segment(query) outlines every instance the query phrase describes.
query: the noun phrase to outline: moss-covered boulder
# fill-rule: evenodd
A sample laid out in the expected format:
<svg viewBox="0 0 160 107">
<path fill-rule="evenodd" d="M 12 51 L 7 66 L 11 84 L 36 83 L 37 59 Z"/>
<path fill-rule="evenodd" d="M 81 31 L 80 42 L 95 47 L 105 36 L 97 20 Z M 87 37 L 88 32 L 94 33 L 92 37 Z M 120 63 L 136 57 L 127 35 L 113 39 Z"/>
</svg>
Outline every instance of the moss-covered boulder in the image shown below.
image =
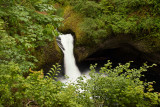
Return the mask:
<svg viewBox="0 0 160 107">
<path fill-rule="evenodd" d="M 37 68 L 38 69 L 44 68 L 43 67 L 48 65 L 52 65 L 56 63 L 61 63 L 62 57 L 63 59 L 62 53 L 58 46 L 57 45 L 55 40 L 51 42 L 42 47 L 37 48 L 35 53 L 34 54 L 34 55 L 38 60 L 37 64 L 36 62 Z"/>
</svg>

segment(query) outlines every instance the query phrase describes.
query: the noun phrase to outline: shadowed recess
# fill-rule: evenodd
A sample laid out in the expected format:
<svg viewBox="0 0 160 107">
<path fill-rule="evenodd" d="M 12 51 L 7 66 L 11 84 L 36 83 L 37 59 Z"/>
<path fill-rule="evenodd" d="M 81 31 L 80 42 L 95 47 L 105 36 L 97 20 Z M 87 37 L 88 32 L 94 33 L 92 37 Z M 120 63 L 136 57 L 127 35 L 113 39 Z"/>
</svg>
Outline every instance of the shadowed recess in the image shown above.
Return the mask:
<svg viewBox="0 0 160 107">
<path fill-rule="evenodd" d="M 130 68 L 137 68 L 137 69 L 143 65 L 143 63 L 147 62 L 148 65 L 151 65 L 156 62 L 154 62 L 150 60 L 152 56 L 152 55 L 145 53 L 142 52 L 138 50 L 132 46 L 128 44 L 120 44 L 119 47 L 115 48 L 108 49 L 102 50 L 100 50 L 94 53 L 78 64 L 80 71 L 85 71 L 89 68 L 90 64 L 94 64 L 97 63 L 97 70 L 102 66 L 109 60 L 112 62 L 112 66 L 115 67 L 120 63 L 123 64 L 127 63 L 125 62 L 134 61 L 131 64 Z M 145 75 L 141 80 L 146 81 L 154 81 L 157 83 L 153 85 L 155 90 L 156 91 L 160 91 L 160 74 L 159 69 L 160 71 L 160 66 L 158 63 L 158 65 L 151 68 L 149 68 L 147 72 L 144 72 L 144 76 Z"/>
</svg>

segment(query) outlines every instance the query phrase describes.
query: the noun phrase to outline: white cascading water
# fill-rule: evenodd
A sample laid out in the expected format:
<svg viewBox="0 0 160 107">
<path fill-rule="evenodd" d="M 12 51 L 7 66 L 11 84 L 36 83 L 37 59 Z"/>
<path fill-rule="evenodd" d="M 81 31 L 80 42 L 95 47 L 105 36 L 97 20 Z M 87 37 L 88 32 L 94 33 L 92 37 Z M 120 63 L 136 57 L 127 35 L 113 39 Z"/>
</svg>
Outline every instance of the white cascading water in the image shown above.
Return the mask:
<svg viewBox="0 0 160 107">
<path fill-rule="evenodd" d="M 70 78 L 66 79 L 62 79 L 61 81 L 65 83 L 67 82 L 71 82 L 71 83 L 75 82 L 78 77 L 82 75 L 81 74 L 76 64 L 73 51 L 74 44 L 73 43 L 74 40 L 72 35 L 70 34 L 67 34 L 63 35 L 59 35 L 56 39 L 59 47 L 60 47 L 64 54 L 64 61 L 65 75 L 66 75 Z"/>
</svg>

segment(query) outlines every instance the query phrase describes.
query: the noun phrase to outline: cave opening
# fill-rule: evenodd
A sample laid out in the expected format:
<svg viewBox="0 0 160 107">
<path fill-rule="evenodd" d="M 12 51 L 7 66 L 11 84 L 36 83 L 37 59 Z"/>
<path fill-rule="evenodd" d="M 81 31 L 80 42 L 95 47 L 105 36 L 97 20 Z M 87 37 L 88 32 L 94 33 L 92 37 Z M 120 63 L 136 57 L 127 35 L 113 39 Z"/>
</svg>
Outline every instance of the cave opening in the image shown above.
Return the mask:
<svg viewBox="0 0 160 107">
<path fill-rule="evenodd" d="M 83 72 L 89 69 L 90 64 L 94 64 L 97 63 L 97 69 L 98 69 L 108 62 L 109 59 L 112 63 L 112 66 L 115 67 L 119 64 L 119 63 L 124 64 L 130 61 L 134 61 L 131 64 L 130 68 L 134 68 L 138 69 L 139 67 L 143 66 L 143 64 L 147 62 L 148 65 L 151 65 L 156 62 L 150 60 L 151 55 L 140 51 L 134 47 L 128 44 L 121 44 L 119 47 L 107 49 L 101 49 L 89 56 L 85 59 L 79 63 L 78 64 L 79 69 Z M 150 68 L 145 72 L 143 72 L 144 76 L 144 77 L 141 78 L 141 80 L 149 82 L 155 81 L 157 83 L 153 84 L 154 90 L 160 92 L 160 71 L 159 73 L 160 66 L 157 64 L 158 65 L 151 68 Z"/>
</svg>

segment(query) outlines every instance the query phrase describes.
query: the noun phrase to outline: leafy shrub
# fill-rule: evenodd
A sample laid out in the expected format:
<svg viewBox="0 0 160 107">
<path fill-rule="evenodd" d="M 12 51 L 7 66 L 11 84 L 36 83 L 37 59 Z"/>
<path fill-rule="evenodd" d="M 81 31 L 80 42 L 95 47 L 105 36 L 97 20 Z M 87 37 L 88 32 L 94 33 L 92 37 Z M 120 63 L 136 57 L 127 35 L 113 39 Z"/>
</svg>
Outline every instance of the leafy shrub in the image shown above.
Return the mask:
<svg viewBox="0 0 160 107">
<path fill-rule="evenodd" d="M 38 60 L 32 55 L 37 47 L 44 46 L 47 42 L 52 41 L 53 41 L 54 36 L 56 36 L 60 33 L 55 29 L 59 26 L 60 26 L 61 22 L 63 19 L 55 15 L 52 14 L 54 14 L 56 10 L 51 3 L 50 5 L 48 1 L 42 2 L 41 0 L 35 1 L 29 0 L 25 1 L 13 0 L 9 0 L 5 1 L 4 0 L 0 1 L 0 25 L 1 29 L 0 32 L 2 32 L 0 35 L 1 41 L 0 41 L 2 45 L 0 46 L 1 50 L 0 58 L 1 57 L 2 58 L 0 62 L 3 63 L 7 64 L 11 61 L 18 64 L 23 73 L 24 72 L 28 71 L 29 67 L 34 67 L 34 63 Z"/>
<path fill-rule="evenodd" d="M 83 7 L 82 5 L 80 9 L 80 6 L 78 7 L 73 8 L 77 11 L 81 10 L 79 11 L 87 17 L 91 17 L 94 18 L 99 17 L 100 14 L 101 16 L 101 11 L 100 4 L 99 6 L 96 2 L 92 1 L 85 1 L 87 2 L 83 2 Z"/>
<path fill-rule="evenodd" d="M 158 105 L 160 100 L 159 98 L 160 96 L 157 92 L 152 92 L 153 88 L 152 86 L 152 82 L 146 83 L 140 80 L 141 74 L 141 72 L 146 71 L 147 71 L 147 68 L 151 67 L 154 65 L 150 66 L 145 65 L 142 67 L 139 68 L 141 69 L 129 69 L 130 65 L 130 63 L 126 63 L 125 65 L 120 65 L 114 68 L 112 68 L 111 62 L 108 62 L 105 66 L 100 69 L 100 73 L 96 73 L 95 69 L 95 65 L 90 66 L 91 70 L 90 77 L 92 78 L 86 81 L 88 82 L 84 82 L 82 77 L 79 81 L 80 86 L 84 93 L 90 93 L 92 97 L 94 104 L 94 105 L 101 106 L 107 106 L 111 107 L 118 106 L 122 106 L 129 107 L 127 106 L 134 107 L 143 107 L 141 106 L 150 107 L 156 105 Z M 148 87 L 146 93 L 145 91 L 145 87 Z"/>
<path fill-rule="evenodd" d="M 0 90 L 0 104 L 4 106 L 15 106 L 19 107 L 26 106 L 46 106 L 51 107 L 55 106 L 68 107 L 76 107 L 109 106 L 113 107 L 114 106 L 141 106 L 150 107 L 159 104 L 160 98 L 159 100 L 160 94 L 156 92 L 151 92 L 153 91 L 152 82 L 146 83 L 140 80 L 141 72 L 146 71 L 150 66 L 145 65 L 139 69 L 129 69 L 130 63 L 126 63 L 125 65 L 120 65 L 114 68 L 113 69 L 110 62 L 100 69 L 100 73 L 95 73 L 95 66 L 92 65 L 90 75 L 91 79 L 84 81 L 85 77 L 80 77 L 77 84 L 70 84 L 66 85 L 47 76 L 47 77 L 44 76 L 42 71 L 32 71 L 30 68 L 30 75 L 26 78 L 24 78 L 18 65 L 12 62 L 7 65 L 1 64 L 0 67 L 3 69 L 0 69 L 1 74 L 0 75 L 1 82 L 0 85 L 1 89 Z M 54 65 L 53 72 L 53 76 L 59 69 L 59 65 Z M 148 87 L 146 92 L 145 89 L 146 85 Z"/>
<path fill-rule="evenodd" d="M 49 105 L 49 106 L 56 105 L 56 102 L 53 100 L 56 100 L 55 95 L 55 94 L 59 93 L 60 90 L 64 88 L 61 87 L 63 83 L 57 82 L 51 78 L 44 78 L 44 76 L 42 73 L 42 71 L 34 71 L 30 70 L 32 73 L 26 78 L 23 77 L 23 75 L 21 75 L 21 71 L 16 63 L 8 63 L 10 64 L 6 65 L 1 64 L 0 66 L 2 69 L 0 70 L 1 74 L 0 75 L 0 79 L 2 79 L 0 86 L 1 86 L 0 93 L 0 102 L 2 105 L 9 106 L 14 106 L 21 107 L 25 105 L 30 105 L 30 103 L 36 105 L 44 106 Z M 6 102 L 7 100 L 7 104 Z"/>
<path fill-rule="evenodd" d="M 16 39 L 11 36 L 10 36 L 4 31 L 0 31 L 1 34 L 0 35 L 1 40 L 0 41 L 0 63 L 3 64 L 7 64 L 8 66 L 8 63 L 13 62 L 17 64 L 18 64 L 18 65 L 20 68 L 22 72 L 21 73 L 28 71 L 29 67 L 34 67 L 34 64 L 33 63 L 29 61 L 29 59 L 33 59 L 31 60 L 36 61 L 36 58 L 30 55 L 25 55 L 27 54 L 24 49 L 20 47 L 22 46 L 17 45 L 16 40 Z M 26 59 L 28 59 L 28 60 L 27 62 Z"/>
<path fill-rule="evenodd" d="M 103 37 L 103 39 L 107 36 L 105 35 L 109 35 L 111 33 L 110 31 L 106 31 L 107 29 L 107 27 L 106 29 L 103 21 L 102 23 L 102 20 L 97 18 L 95 19 L 89 18 L 85 18 L 84 20 L 80 25 L 82 31 L 85 32 L 85 36 L 87 36 L 83 38 L 88 38 L 91 40 L 86 42 L 89 44 L 90 42 L 92 45 L 93 41 L 94 43 L 98 43 L 100 42 Z"/>
</svg>

